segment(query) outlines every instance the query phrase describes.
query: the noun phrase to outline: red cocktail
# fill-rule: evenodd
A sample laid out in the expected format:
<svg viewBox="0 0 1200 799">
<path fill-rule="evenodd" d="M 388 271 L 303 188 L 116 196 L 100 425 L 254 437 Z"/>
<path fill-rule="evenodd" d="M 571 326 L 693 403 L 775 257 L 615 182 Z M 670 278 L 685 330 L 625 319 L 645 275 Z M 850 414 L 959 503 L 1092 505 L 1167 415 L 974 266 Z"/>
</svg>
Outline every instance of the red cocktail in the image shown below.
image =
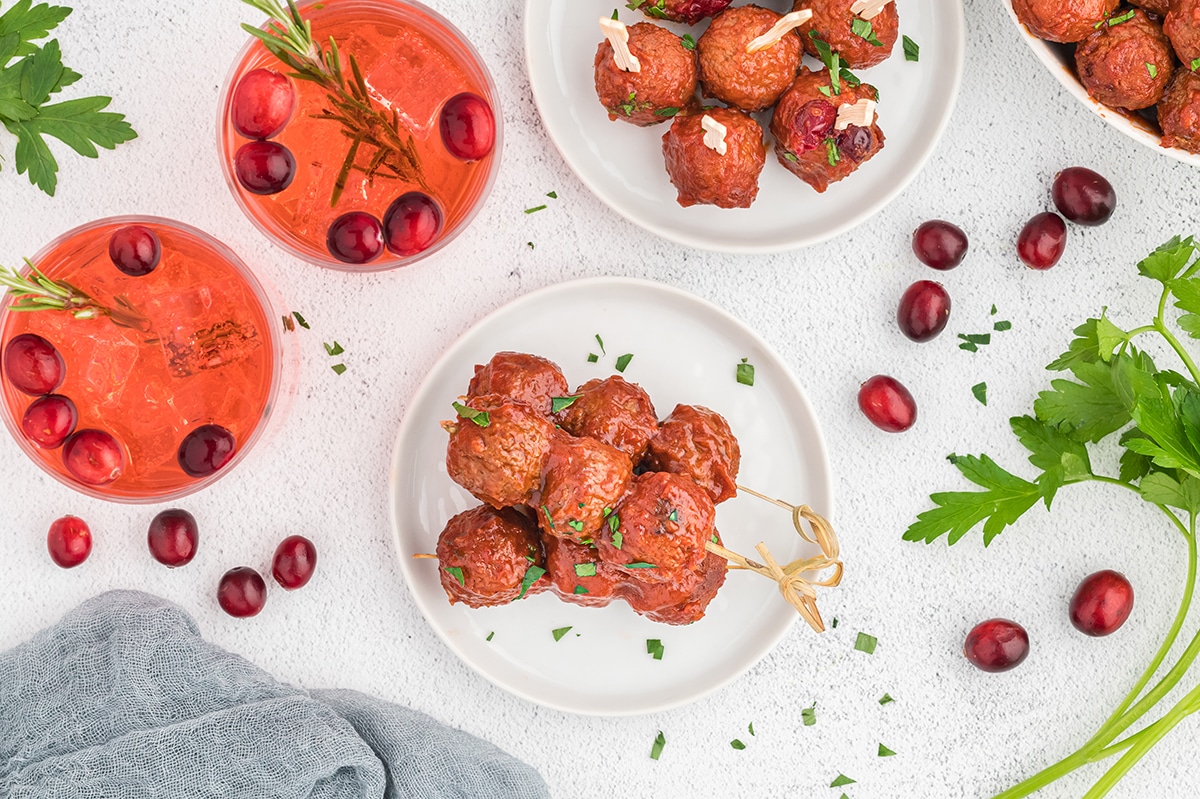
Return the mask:
<svg viewBox="0 0 1200 799">
<path fill-rule="evenodd" d="M 0 384 L 6 425 L 28 455 L 59 480 L 91 496 L 126 502 L 159 502 L 189 494 L 213 482 L 243 456 L 258 437 L 276 399 L 281 368 L 280 337 L 263 288 L 232 251 L 200 231 L 170 220 L 148 217 L 124 217 L 101 220 L 65 233 L 31 260 L 52 289 L 42 299 L 52 305 L 61 293 L 69 307 L 17 312 L 38 300 L 10 298 L 0 314 Z M 39 273 L 27 268 L 24 276 L 36 282 Z"/>
<path fill-rule="evenodd" d="M 245 212 L 270 237 L 300 258 L 326 266 L 357 271 L 390 269 L 432 254 L 450 241 L 469 223 L 485 198 L 498 171 L 501 145 L 501 119 L 491 78 L 475 50 L 448 21 L 418 3 L 395 0 L 327 0 L 279 9 L 282 20 L 263 28 L 275 37 L 294 32 L 301 45 L 283 53 L 287 62 L 256 38 L 241 52 L 225 88 L 218 124 L 222 163 L 229 186 Z M 292 14 L 311 24 L 311 41 Z"/>
</svg>

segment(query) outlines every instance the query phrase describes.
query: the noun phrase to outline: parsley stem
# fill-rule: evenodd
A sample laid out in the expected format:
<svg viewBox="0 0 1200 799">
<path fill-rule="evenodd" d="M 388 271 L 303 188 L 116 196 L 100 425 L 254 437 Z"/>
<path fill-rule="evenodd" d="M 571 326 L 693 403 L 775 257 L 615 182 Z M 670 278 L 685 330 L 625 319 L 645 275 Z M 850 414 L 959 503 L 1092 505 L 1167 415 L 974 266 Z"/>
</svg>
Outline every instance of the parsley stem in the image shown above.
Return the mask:
<svg viewBox="0 0 1200 799">
<path fill-rule="evenodd" d="M 1194 383 L 1200 384 L 1200 371 L 1189 354 L 1175 336 L 1168 330 L 1161 316 L 1155 319 L 1155 324 L 1159 332 L 1184 363 L 1188 370 Z"/>
</svg>

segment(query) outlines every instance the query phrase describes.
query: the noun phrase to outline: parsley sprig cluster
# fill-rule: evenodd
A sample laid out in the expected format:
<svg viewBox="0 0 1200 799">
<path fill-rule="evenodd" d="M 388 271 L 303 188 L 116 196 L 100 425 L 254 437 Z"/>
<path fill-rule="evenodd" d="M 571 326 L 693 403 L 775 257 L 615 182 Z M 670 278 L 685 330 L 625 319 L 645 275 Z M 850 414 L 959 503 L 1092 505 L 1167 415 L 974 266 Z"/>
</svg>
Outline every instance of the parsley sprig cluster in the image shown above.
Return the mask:
<svg viewBox="0 0 1200 799">
<path fill-rule="evenodd" d="M 136 134 L 121 114 L 105 111 L 112 98 L 98 96 L 51 102 L 63 89 L 79 81 L 83 76 L 63 64 L 61 48 L 56 38 L 40 45 L 34 43 L 43 39 L 73 12 L 71 8 L 46 4 L 33 5 L 32 0 L 17 0 L 0 18 L 0 122 L 9 133 L 16 137 L 15 164 L 18 174 L 27 174 L 32 184 L 51 196 L 55 193 L 59 166 L 46 141 L 47 136 L 58 139 L 82 156 L 96 159 L 99 147 L 112 150 L 119 144 L 136 138 Z"/>
<path fill-rule="evenodd" d="M 1166 734 L 1200 707 L 1200 685 L 1192 689 L 1169 710 L 1134 734 L 1125 733 L 1176 687 L 1200 652 L 1199 631 L 1176 662 L 1151 686 L 1176 641 L 1191 607 L 1197 576 L 1196 518 L 1200 515 L 1200 370 L 1181 338 L 1200 339 L 1200 264 L 1193 239 L 1174 237 L 1138 264 L 1139 274 L 1162 285 L 1155 317 L 1147 324 L 1127 330 L 1114 325 L 1105 312 L 1077 327 L 1067 350 L 1046 368 L 1059 374 L 1034 402 L 1033 414 L 1013 418 L 1009 423 L 1039 474 L 1029 480 L 1009 472 L 986 455 L 950 455 L 950 460 L 979 490 L 932 494 L 935 507 L 920 514 L 904 535 L 905 540 L 932 542 L 945 535 L 950 545 L 981 524 L 985 546 L 1039 502 L 1049 508 L 1061 487 L 1094 481 L 1122 487 L 1159 509 L 1185 540 L 1188 568 L 1182 603 L 1162 645 L 1133 688 L 1096 733 L 1078 751 L 1001 794 L 995 799 L 1016 799 L 1027 796 L 1087 763 L 1118 757 L 1083 799 L 1097 799 L 1105 794 Z M 1143 335 L 1157 335 L 1175 353 L 1183 370 L 1160 368 L 1134 342 Z M 1103 474 L 1093 462 L 1091 447 L 1115 436 L 1121 450 L 1117 475 Z"/>
</svg>

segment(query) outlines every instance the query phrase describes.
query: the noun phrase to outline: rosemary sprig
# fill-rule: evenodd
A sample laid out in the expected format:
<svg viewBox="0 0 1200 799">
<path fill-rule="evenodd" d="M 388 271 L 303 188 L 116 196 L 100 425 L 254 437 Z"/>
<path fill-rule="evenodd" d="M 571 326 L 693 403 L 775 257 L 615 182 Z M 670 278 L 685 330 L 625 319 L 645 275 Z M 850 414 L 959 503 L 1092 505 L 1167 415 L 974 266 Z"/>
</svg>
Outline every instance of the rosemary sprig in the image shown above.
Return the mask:
<svg viewBox="0 0 1200 799">
<path fill-rule="evenodd" d="M 346 53 L 350 76 L 346 75 L 342 65 L 342 55 L 335 40 L 331 36 L 327 50 L 313 40 L 310 22 L 302 17 L 293 0 L 287 0 L 287 9 L 277 0 L 242 0 L 271 19 L 265 30 L 243 23 L 242 28 L 262 42 L 268 51 L 292 70 L 291 77 L 316 83 L 325 90 L 328 106 L 313 117 L 338 122 L 350 144 L 336 181 L 331 199 L 331 208 L 337 205 L 352 172 L 362 172 L 370 182 L 377 176 L 414 183 L 427 191 L 413 137 L 401 124 L 398 111 L 385 108 L 373 101 L 354 54 Z M 359 164 L 360 154 L 364 155 L 366 165 Z"/>
<path fill-rule="evenodd" d="M 15 312 L 27 312 L 53 310 L 70 312 L 76 319 L 89 319 L 106 316 L 116 325 L 144 331 L 149 330 L 149 321 L 141 314 L 123 297 L 115 297 L 116 308 L 110 308 L 97 301 L 85 292 L 64 281 L 54 281 L 41 272 L 29 259 L 24 259 L 30 270 L 28 275 L 24 276 L 9 268 L 0 266 L 0 286 L 7 288 L 6 294 L 15 297 L 8 310 Z"/>
</svg>

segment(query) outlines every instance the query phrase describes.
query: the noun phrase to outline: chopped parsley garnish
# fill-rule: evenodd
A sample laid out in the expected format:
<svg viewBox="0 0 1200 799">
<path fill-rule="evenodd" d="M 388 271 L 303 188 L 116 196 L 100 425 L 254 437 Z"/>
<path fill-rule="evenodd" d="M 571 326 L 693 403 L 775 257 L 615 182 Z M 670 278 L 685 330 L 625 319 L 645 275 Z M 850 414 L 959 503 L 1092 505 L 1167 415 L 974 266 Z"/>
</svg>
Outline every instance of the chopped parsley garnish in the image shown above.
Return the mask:
<svg viewBox="0 0 1200 799">
<path fill-rule="evenodd" d="M 713 544 L 719 544 L 718 537 L 716 533 L 714 532 L 711 537 L 710 539 Z"/>
<path fill-rule="evenodd" d="M 488 642 L 492 641 L 493 638 L 495 633 L 493 631 L 488 633 L 488 635 L 485 640 Z"/>
<path fill-rule="evenodd" d="M 552 634 L 556 642 L 560 641 L 572 628 L 572 626 L 567 626 L 552 630 Z"/>
<path fill-rule="evenodd" d="M 804 726 L 812 726 L 816 725 L 815 702 L 811 707 L 803 708 L 801 713 Z"/>
<path fill-rule="evenodd" d="M 840 76 L 842 62 L 838 53 L 834 52 L 827 42 L 821 39 L 816 30 L 809 30 L 809 35 L 813 42 L 815 48 L 818 52 L 818 56 L 830 73 L 831 88 L 832 94 L 838 95 L 841 93 Z"/>
<path fill-rule="evenodd" d="M 545 569 L 535 564 L 531 564 L 527 569 L 521 584 L 521 589 L 517 599 L 523 598 L 531 586 L 546 573 Z"/>
<path fill-rule="evenodd" d="M 600 335 L 595 333 L 594 337 L 598 344 L 601 350 L 601 354 L 606 354 L 606 351 L 604 343 Z"/>
<path fill-rule="evenodd" d="M 636 562 L 634 563 L 626 564 L 625 567 L 632 569 L 653 569 L 658 567 L 654 564 L 642 562 Z"/>
<path fill-rule="evenodd" d="M 577 576 L 582 577 L 588 577 L 595 576 L 597 572 L 596 565 L 595 563 L 585 563 L 581 564 L 575 564 L 574 569 Z"/>
<path fill-rule="evenodd" d="M 339 355 L 344 352 L 344 348 L 335 340 L 332 345 L 325 343 L 322 343 L 328 355 L 331 357 Z"/>
<path fill-rule="evenodd" d="M 906 35 L 902 36 L 902 47 L 906 61 L 919 62 L 919 45 Z"/>
<path fill-rule="evenodd" d="M 593 353 L 589 353 L 587 357 L 587 363 L 597 363 L 600 357 Z"/>
<path fill-rule="evenodd" d="M 963 341 L 959 345 L 960 349 L 972 352 L 977 352 L 979 346 L 990 344 L 991 338 L 991 334 L 958 334 L 958 338 Z"/>
<path fill-rule="evenodd" d="M 618 19 L 618 13 L 617 9 L 614 9 L 611 16 L 611 19 L 616 20 Z"/>
<path fill-rule="evenodd" d="M 1002 320 L 996 322 L 993 328 L 995 331 L 1002 332 L 1010 330 L 1012 327 L 1012 321 Z"/>
<path fill-rule="evenodd" d="M 743 750 L 747 747 L 741 740 L 737 739 L 733 739 L 730 743 L 731 747 L 736 750 Z"/>
<path fill-rule="evenodd" d="M 331 369 L 337 374 L 340 375 L 344 373 L 348 368 L 342 363 L 331 365 Z"/>
<path fill-rule="evenodd" d="M 633 354 L 628 353 L 618 357 L 616 361 L 616 371 L 623 373 L 633 358 Z"/>
<path fill-rule="evenodd" d="M 607 519 L 613 512 L 611 507 L 604 507 L 602 511 L 603 518 Z"/>
<path fill-rule="evenodd" d="M 833 136 L 829 136 L 825 140 L 827 155 L 827 161 L 830 166 L 835 166 L 840 162 L 841 158 L 840 152 L 837 145 L 836 140 Z"/>
<path fill-rule="evenodd" d="M 789 151 L 785 151 L 784 155 L 784 159 L 793 162 L 798 162 L 798 157 L 793 153 Z"/>
<path fill-rule="evenodd" d="M 534 250 L 535 248 L 535 244 L 531 241 L 527 241 L 527 245 L 529 249 Z"/>
<path fill-rule="evenodd" d="M 650 758 L 657 761 L 660 757 L 666 742 L 663 732 L 660 730 L 654 740 L 650 754 Z"/>
<path fill-rule="evenodd" d="M 894 756 L 896 753 L 892 750 L 884 745 L 885 744 L 880 743 L 878 749 L 878 756 L 883 757 Z"/>
<path fill-rule="evenodd" d="M 857 783 L 856 780 L 850 778 L 840 773 L 829 786 L 834 788 Z"/>
<path fill-rule="evenodd" d="M 868 20 L 858 17 L 853 17 L 851 24 L 851 32 L 868 42 L 870 44 L 878 47 L 882 46 L 882 42 L 876 37 L 871 24 Z"/>
<path fill-rule="evenodd" d="M 462 569 L 461 567 L 453 566 L 451 567 L 445 567 L 443 570 L 457 580 L 461 586 L 465 586 L 465 581 Z"/>
<path fill-rule="evenodd" d="M 987 386 L 986 382 L 980 382 L 972 387 L 972 392 L 974 396 L 982 405 L 987 406 Z"/>
<path fill-rule="evenodd" d="M 1108 26 L 1111 27 L 1124 23 L 1134 18 L 1136 14 L 1135 10 L 1132 9 L 1124 14 L 1108 19 L 1107 22 Z"/>
<path fill-rule="evenodd" d="M 676 116 L 680 111 L 681 109 L 677 107 L 664 107 L 666 108 L 659 109 L 654 112 L 654 116 L 662 118 L 668 118 Z"/>
<path fill-rule="evenodd" d="M 747 358 L 743 358 L 736 368 L 736 379 L 739 384 L 750 386 L 754 386 L 755 371 L 755 367 L 749 363 Z"/>
<path fill-rule="evenodd" d="M 612 537 L 612 544 L 616 549 L 621 550 L 623 543 L 623 535 L 619 532 L 613 532 Z"/>
<path fill-rule="evenodd" d="M 452 405 L 459 417 L 472 421 L 477 425 L 485 428 L 490 425 L 490 414 L 486 411 L 478 411 L 458 402 L 454 402 Z"/>
<path fill-rule="evenodd" d="M 833 629 L 836 629 L 839 623 L 838 617 L 834 617 L 832 621 L 831 626 Z"/>
<path fill-rule="evenodd" d="M 873 636 L 859 631 L 856 639 L 855 648 L 857 651 L 861 651 L 869 655 L 874 654 L 878 640 Z"/>
<path fill-rule="evenodd" d="M 996 315 L 998 311 L 997 306 L 993 304 L 990 311 L 990 315 Z"/>
<path fill-rule="evenodd" d="M 585 594 L 589 593 L 588 589 L 579 584 L 574 587 L 573 593 L 577 595 Z"/>
<path fill-rule="evenodd" d="M 885 693 L 878 701 L 880 705 L 885 705 L 891 703 L 895 701 L 890 695 L 889 693 Z"/>
<path fill-rule="evenodd" d="M 544 204 L 533 207 L 525 209 L 524 213 L 528 215 L 543 210 L 545 210 L 548 206 Z"/>
<path fill-rule="evenodd" d="M 292 314 L 296 321 L 302 328 L 306 329 L 310 329 L 310 326 L 300 312 L 293 311 Z"/>
<path fill-rule="evenodd" d="M 555 524 L 552 517 L 547 505 L 542 504 L 541 509 L 544 514 L 548 524 L 551 529 L 555 529 Z"/>
<path fill-rule="evenodd" d="M 567 526 L 576 532 L 581 532 L 584 528 L 584 523 L 580 521 L 572 519 L 567 522 Z"/>
<path fill-rule="evenodd" d="M 619 106 L 620 110 L 627 116 L 631 116 L 636 112 L 646 107 L 648 104 L 639 104 L 636 100 L 636 91 L 631 91 L 628 96 L 627 101 Z"/>
<path fill-rule="evenodd" d="M 646 644 L 646 651 L 656 660 L 662 660 L 664 652 L 664 647 L 660 639 L 647 639 Z"/>
<path fill-rule="evenodd" d="M 830 86 L 819 86 L 818 89 L 821 93 L 827 97 L 831 97 L 832 94 Z"/>
<path fill-rule="evenodd" d="M 1157 67 L 1154 63 L 1146 62 L 1145 64 L 1147 71 L 1149 75 L 1152 79 L 1157 77 L 1158 71 Z"/>
<path fill-rule="evenodd" d="M 679 517 L 678 516 L 678 510 L 673 508 L 668 516 L 668 520 L 673 522 L 677 522 Z"/>
<path fill-rule="evenodd" d="M 665 0 L 656 0 L 651 5 L 647 5 L 643 10 L 648 16 L 661 19 L 666 17 L 665 6 Z M 626 4 L 626 7 L 632 10 L 637 10 L 646 4 L 648 0 L 632 0 Z"/>
<path fill-rule="evenodd" d="M 691 50 L 695 50 L 696 44 L 695 40 L 691 34 L 685 34 L 682 38 L 682 44 L 685 49 Z"/>
<path fill-rule="evenodd" d="M 580 395 L 574 395 L 576 396 L 562 397 L 551 397 L 551 405 L 552 413 L 558 413 L 574 404 L 578 400 Z"/>
<path fill-rule="evenodd" d="M 755 736 L 754 725 L 752 721 L 748 726 L 748 731 L 751 736 Z"/>
<path fill-rule="evenodd" d="M 1200 67 L 1200 57 L 1192 60 L 1189 67 L 1191 71 L 1197 71 Z"/>
<path fill-rule="evenodd" d="M 551 190 L 553 191 L 547 192 L 545 196 L 551 199 L 558 199 L 558 196 L 556 192 L 556 191 Z"/>
</svg>

